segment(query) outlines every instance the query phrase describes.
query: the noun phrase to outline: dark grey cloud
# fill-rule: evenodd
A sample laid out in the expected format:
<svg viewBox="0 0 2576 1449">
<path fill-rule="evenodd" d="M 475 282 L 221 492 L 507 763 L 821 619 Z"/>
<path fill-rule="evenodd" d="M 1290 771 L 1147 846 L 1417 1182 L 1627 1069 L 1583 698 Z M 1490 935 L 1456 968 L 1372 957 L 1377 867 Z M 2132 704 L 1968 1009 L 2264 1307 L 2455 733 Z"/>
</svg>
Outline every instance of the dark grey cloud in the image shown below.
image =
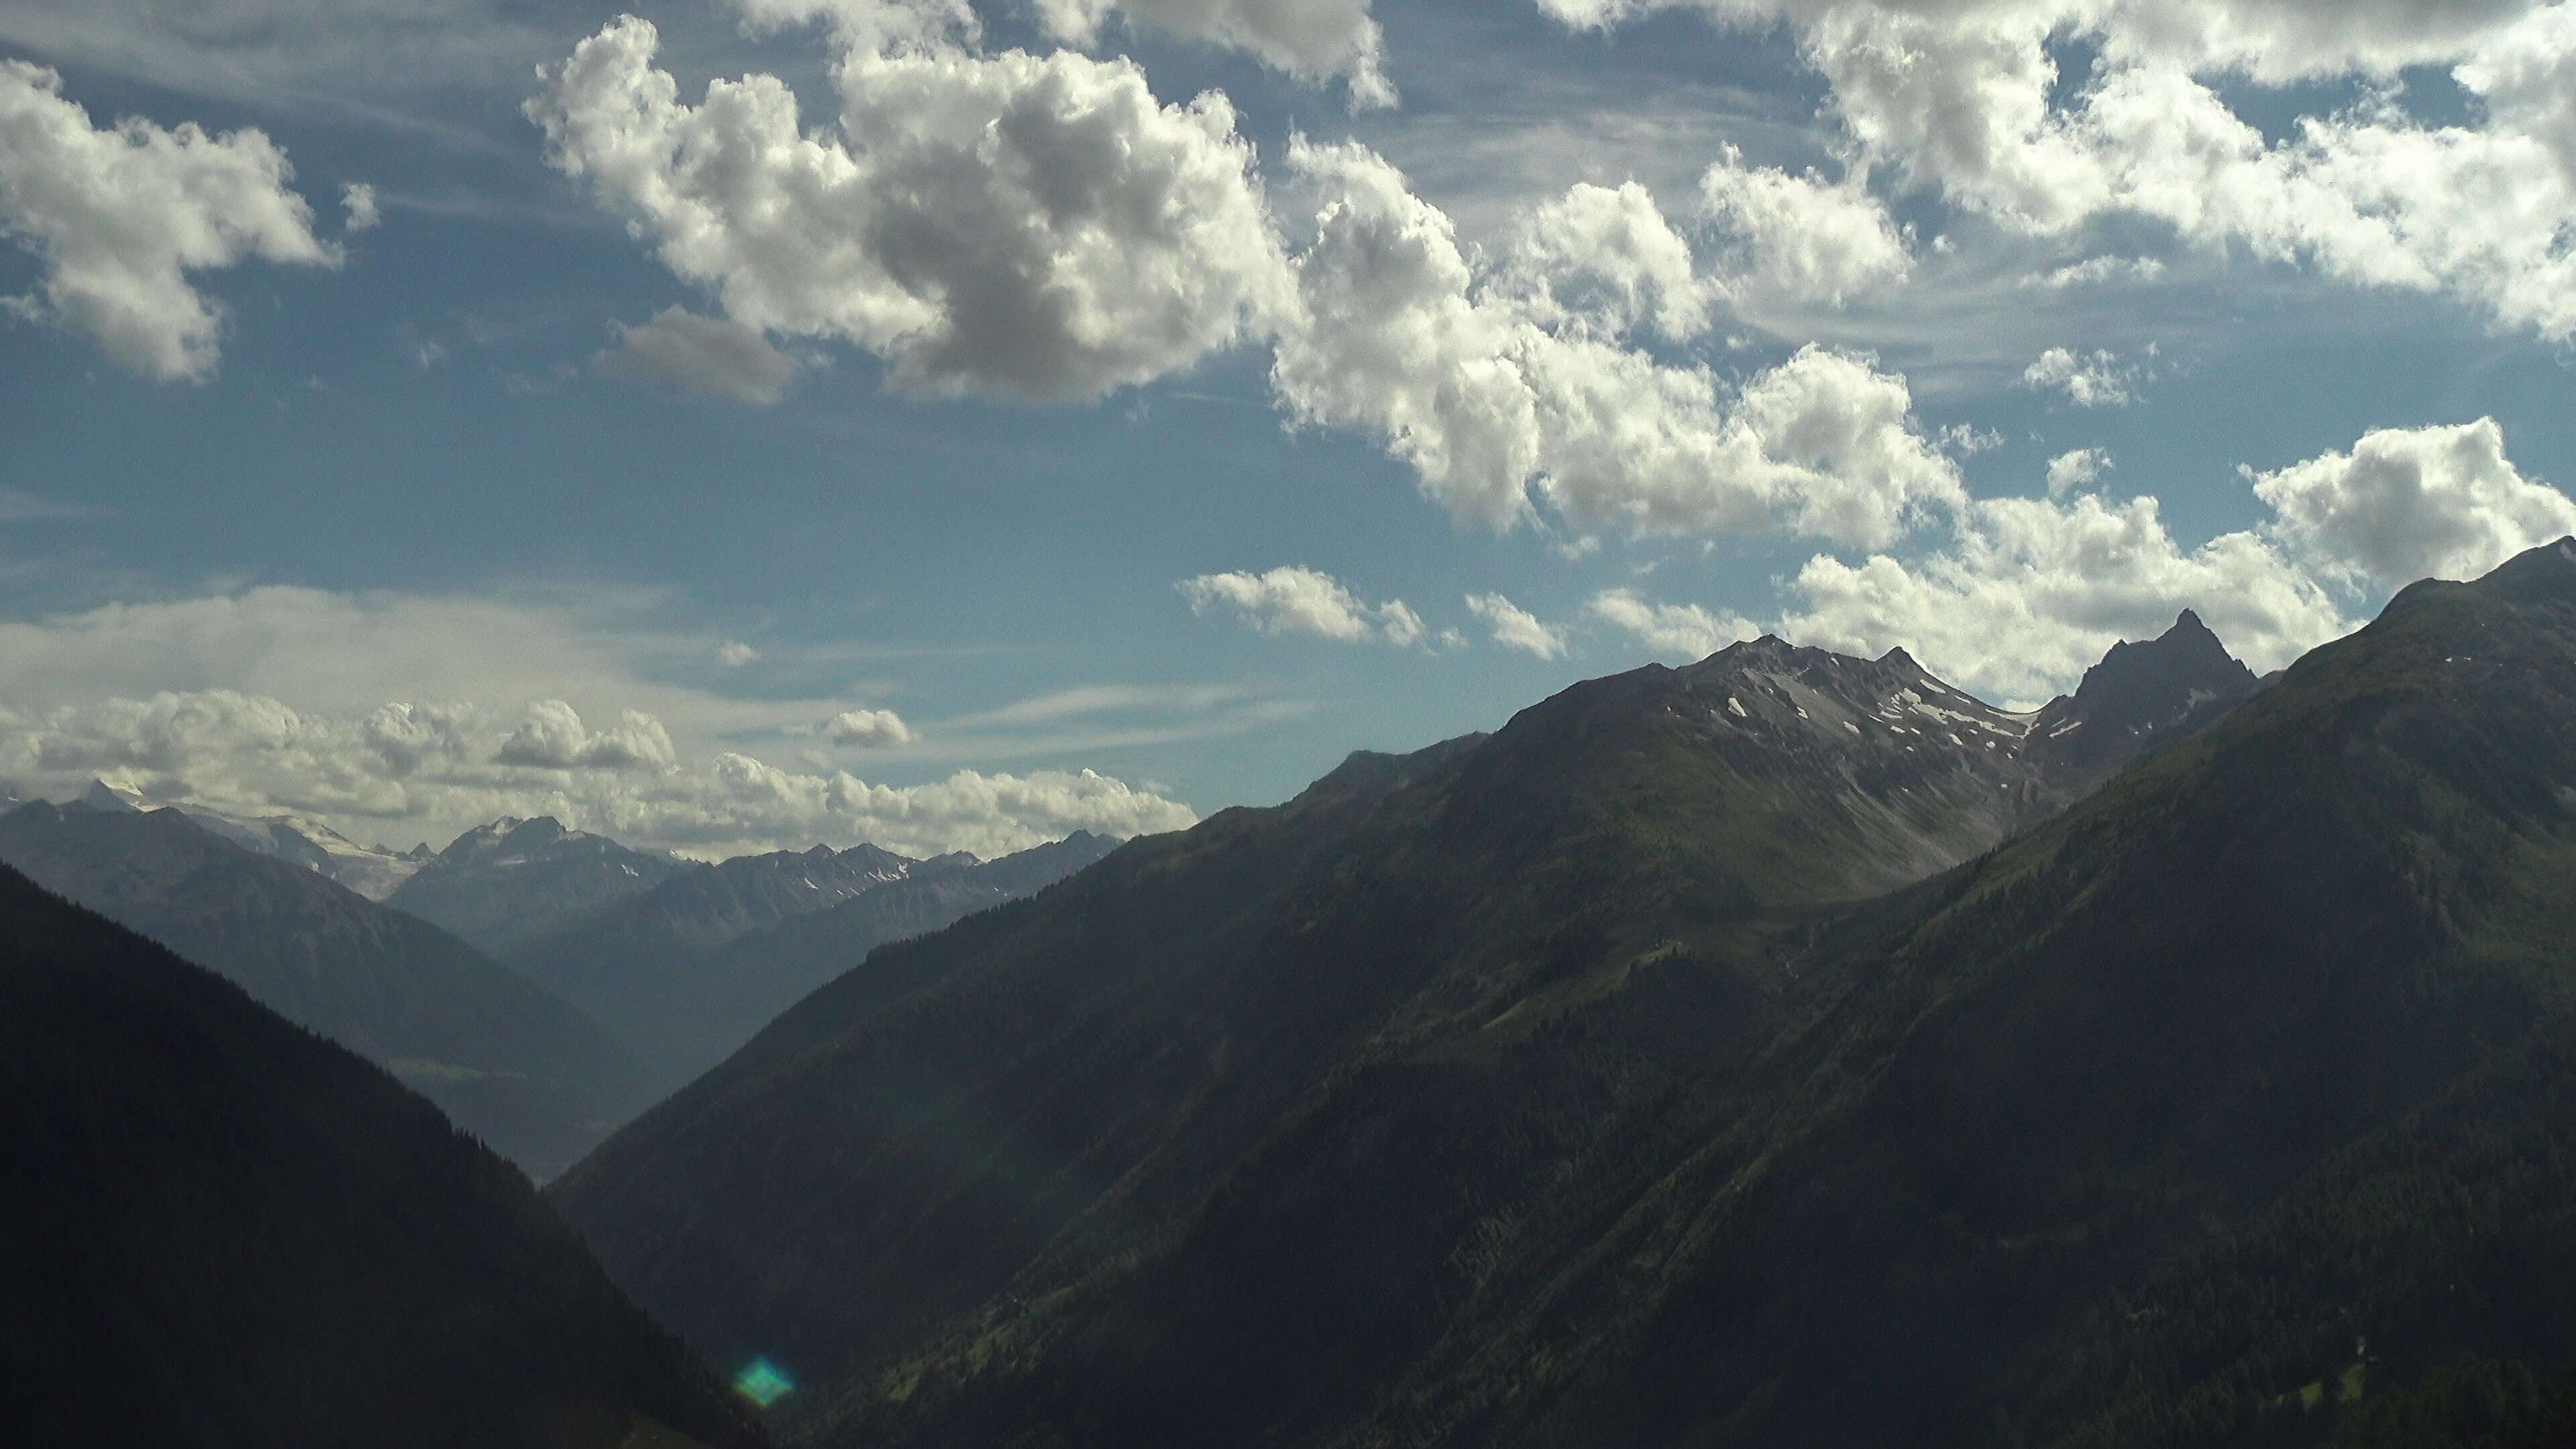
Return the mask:
<svg viewBox="0 0 2576 1449">
<path fill-rule="evenodd" d="M 604 375 L 628 381 L 662 384 L 724 397 L 765 407 L 780 402 L 799 371 L 798 361 L 769 343 L 757 330 L 728 319 L 702 316 L 673 305 L 642 325 L 618 328 L 618 345 L 597 355 L 595 366 Z"/>
</svg>

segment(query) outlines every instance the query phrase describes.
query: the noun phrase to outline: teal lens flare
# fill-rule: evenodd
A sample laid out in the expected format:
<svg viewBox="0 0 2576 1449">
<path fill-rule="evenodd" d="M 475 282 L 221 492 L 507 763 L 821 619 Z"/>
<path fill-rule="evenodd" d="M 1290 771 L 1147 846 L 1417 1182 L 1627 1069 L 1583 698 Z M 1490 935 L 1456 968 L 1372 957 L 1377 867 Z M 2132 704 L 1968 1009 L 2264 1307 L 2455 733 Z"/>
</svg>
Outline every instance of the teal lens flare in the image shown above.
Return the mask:
<svg viewBox="0 0 2576 1449">
<path fill-rule="evenodd" d="M 779 1399 L 794 1391 L 795 1383 L 766 1357 L 756 1358 L 733 1379 L 733 1389 L 762 1409 L 768 1408 Z"/>
</svg>

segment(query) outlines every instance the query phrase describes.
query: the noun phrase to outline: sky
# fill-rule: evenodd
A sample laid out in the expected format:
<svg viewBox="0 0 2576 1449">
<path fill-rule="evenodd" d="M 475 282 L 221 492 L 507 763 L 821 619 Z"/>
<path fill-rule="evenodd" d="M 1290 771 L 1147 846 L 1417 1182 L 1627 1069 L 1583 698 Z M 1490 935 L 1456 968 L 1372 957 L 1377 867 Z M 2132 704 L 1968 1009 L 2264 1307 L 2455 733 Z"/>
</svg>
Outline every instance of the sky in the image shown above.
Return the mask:
<svg viewBox="0 0 2576 1449">
<path fill-rule="evenodd" d="M 1871 657 L 1898 645 L 1959 686 L 2017 708 L 2069 689 L 2105 650 L 2195 610 L 2258 671 L 2355 628 L 2415 577 L 2465 577 L 2576 529 L 2576 3 L 2480 0 L 710 0 L 619 8 L 559 0 L 99 0 L 79 6 L 0 0 L 0 783 L 62 799 L 98 777 L 162 800 L 308 816 L 399 849 L 509 813 L 704 856 L 817 843 L 996 854 L 1081 828 L 1131 835 L 1288 797 L 1354 749 L 1406 750 L 1483 728 L 1581 678 L 1695 658 L 1761 633 Z"/>
</svg>

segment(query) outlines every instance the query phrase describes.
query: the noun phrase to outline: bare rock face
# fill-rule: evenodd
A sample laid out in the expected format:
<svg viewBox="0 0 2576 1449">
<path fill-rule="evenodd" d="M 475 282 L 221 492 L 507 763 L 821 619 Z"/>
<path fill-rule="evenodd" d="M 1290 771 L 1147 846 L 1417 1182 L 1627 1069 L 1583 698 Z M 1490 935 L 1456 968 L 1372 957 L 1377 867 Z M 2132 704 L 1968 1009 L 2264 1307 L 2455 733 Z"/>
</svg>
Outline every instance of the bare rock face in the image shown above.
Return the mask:
<svg viewBox="0 0 2576 1449">
<path fill-rule="evenodd" d="M 437 924 L 489 952 L 505 957 L 521 944 L 614 901 L 644 893 L 684 868 L 684 863 L 662 852 L 637 850 L 601 835 L 568 830 L 552 817 L 504 818 L 466 832 L 422 865 L 386 899 L 389 904 Z"/>
<path fill-rule="evenodd" d="M 2234 657 L 2194 613 L 2186 609 L 2167 633 L 2150 642 L 2118 644 L 2084 676 L 2075 695 L 2050 702 L 2032 722 L 2029 752 L 2061 772 L 2098 779 L 2113 773 L 2151 750 L 2204 729 L 2259 688 L 2257 677 Z"/>
</svg>

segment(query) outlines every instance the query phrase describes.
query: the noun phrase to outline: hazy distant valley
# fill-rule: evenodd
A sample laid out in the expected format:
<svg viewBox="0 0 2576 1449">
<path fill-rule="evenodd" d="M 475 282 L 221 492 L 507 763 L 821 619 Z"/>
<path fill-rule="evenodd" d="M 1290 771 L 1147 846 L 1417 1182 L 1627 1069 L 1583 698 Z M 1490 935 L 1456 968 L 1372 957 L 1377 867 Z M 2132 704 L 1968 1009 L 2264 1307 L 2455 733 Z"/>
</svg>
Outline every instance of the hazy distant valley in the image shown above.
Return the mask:
<svg viewBox="0 0 2576 1449">
<path fill-rule="evenodd" d="M 986 864 L 966 855 L 921 863 L 869 847 L 738 859 L 713 866 L 623 847 L 545 819 L 503 821 L 468 832 L 441 852 L 391 856 L 290 818 L 245 822 L 182 805 L 165 808 L 100 783 L 69 804 L 24 803 L 0 818 L 0 863 L 230 978 L 271 1009 L 379 1062 L 542 1181 L 560 1172 L 619 1124 L 739 1046 L 780 1010 L 886 941 L 936 930 L 972 911 L 1038 890 L 1096 858 L 1110 844 L 1087 835 Z M 829 922 L 798 937 L 780 929 L 810 913 Z M 409 867 L 399 874 L 375 868 L 388 857 Z"/>
</svg>

